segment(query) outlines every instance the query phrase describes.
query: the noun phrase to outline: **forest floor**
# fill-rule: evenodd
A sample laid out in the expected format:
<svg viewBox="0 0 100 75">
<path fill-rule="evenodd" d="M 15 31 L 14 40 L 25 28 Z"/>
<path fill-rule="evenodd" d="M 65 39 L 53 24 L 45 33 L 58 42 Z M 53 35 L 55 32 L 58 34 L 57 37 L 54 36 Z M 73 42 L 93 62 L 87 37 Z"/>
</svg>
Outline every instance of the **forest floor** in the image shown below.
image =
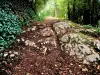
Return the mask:
<svg viewBox="0 0 100 75">
<path fill-rule="evenodd" d="M 70 53 L 66 52 L 64 52 L 61 48 L 58 35 L 53 26 L 56 23 L 61 22 L 65 22 L 55 19 L 50 19 L 52 18 L 48 19 L 47 19 L 43 22 L 30 22 L 29 26 L 25 27 L 23 27 L 23 32 L 18 38 L 16 43 L 10 48 L 6 51 L 10 51 L 14 52 L 14 51 L 18 52 L 18 54 L 20 58 L 18 63 L 14 65 L 11 64 L 7 67 L 10 67 L 12 75 L 100 75 L 100 65 L 98 64 L 83 64 L 82 60 L 79 60 L 76 55 L 71 56 Z M 70 29 L 69 29 L 68 33 L 65 34 L 68 34 L 72 32 Z M 17 61 L 17 58 L 16 59 Z"/>
</svg>

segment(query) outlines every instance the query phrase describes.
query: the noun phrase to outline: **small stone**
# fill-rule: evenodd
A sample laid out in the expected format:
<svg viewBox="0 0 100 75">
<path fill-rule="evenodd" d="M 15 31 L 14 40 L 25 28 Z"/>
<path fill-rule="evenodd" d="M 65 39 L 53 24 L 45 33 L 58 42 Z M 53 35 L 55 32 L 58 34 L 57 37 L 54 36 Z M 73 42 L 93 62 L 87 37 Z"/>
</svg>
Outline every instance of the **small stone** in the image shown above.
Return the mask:
<svg viewBox="0 0 100 75">
<path fill-rule="evenodd" d="M 27 31 L 30 31 L 31 29 L 32 28 L 28 28 Z"/>
<path fill-rule="evenodd" d="M 17 42 L 20 42 L 20 39 L 17 39 Z"/>
<path fill-rule="evenodd" d="M 24 34 L 26 31 L 23 31 Z"/>
<path fill-rule="evenodd" d="M 83 65 L 79 65 L 80 69 L 82 66 Z"/>
<path fill-rule="evenodd" d="M 74 64 L 70 63 L 71 66 Z"/>
<path fill-rule="evenodd" d="M 40 44 L 43 45 L 43 43 Z"/>
<path fill-rule="evenodd" d="M 62 42 L 68 42 L 69 38 L 68 39 L 68 34 L 63 35 L 60 39 L 61 41 Z"/>
<path fill-rule="evenodd" d="M 43 53 L 45 56 L 47 49 L 47 47 L 43 46 Z"/>
<path fill-rule="evenodd" d="M 8 55 L 8 53 L 6 53 L 5 52 L 4 57 L 7 57 Z"/>
<path fill-rule="evenodd" d="M 60 34 L 64 34 L 66 31 L 66 29 L 70 26 L 65 22 L 58 22 L 53 25 L 53 26 L 55 30 L 58 35 Z"/>
<path fill-rule="evenodd" d="M 71 72 L 73 71 L 69 70 L 70 73 L 73 73 Z"/>
<path fill-rule="evenodd" d="M 89 64 L 89 62 L 85 60 L 84 59 L 83 64 Z"/>
<path fill-rule="evenodd" d="M 30 40 L 26 40 L 25 43 L 26 47 L 28 45 L 29 41 Z"/>
<path fill-rule="evenodd" d="M 75 55 L 75 53 L 73 49 L 70 53 L 70 56 Z"/>
<path fill-rule="evenodd" d="M 57 67 L 57 65 L 55 63 L 55 67 Z"/>
<path fill-rule="evenodd" d="M 54 35 L 53 30 L 49 27 L 45 28 L 44 29 L 40 31 L 41 35 L 46 37 L 49 36 Z"/>
<path fill-rule="evenodd" d="M 100 65 L 98 65 L 97 68 L 98 69 L 100 70 Z"/>
<path fill-rule="evenodd" d="M 45 73 L 40 73 L 43 75 Z"/>
<path fill-rule="evenodd" d="M 100 49 L 100 41 L 99 40 L 95 40 L 94 43 L 94 47 L 98 49 L 99 51 Z"/>
<path fill-rule="evenodd" d="M 42 42 L 42 39 L 41 39 L 39 40 L 38 41 L 38 42 Z"/>
<path fill-rule="evenodd" d="M 85 68 L 81 70 L 84 72 L 88 72 L 88 70 L 89 69 Z"/>
<path fill-rule="evenodd" d="M 12 52 L 13 51 L 9 51 L 10 55 Z"/>
<path fill-rule="evenodd" d="M 16 55 L 12 54 L 11 53 L 10 58 L 12 58 Z"/>
<path fill-rule="evenodd" d="M 45 42 L 42 44 L 47 44 Z"/>
<path fill-rule="evenodd" d="M 33 46 L 37 48 L 37 45 L 36 44 Z"/>
<path fill-rule="evenodd" d="M 48 42 L 49 41 L 45 41 L 46 45 Z"/>
<path fill-rule="evenodd" d="M 24 42 L 25 41 L 24 38 L 22 38 L 20 39 Z"/>
<path fill-rule="evenodd" d="M 18 52 L 14 52 L 15 55 L 18 55 Z"/>
<path fill-rule="evenodd" d="M 38 23 L 37 25 L 42 25 Z"/>
<path fill-rule="evenodd" d="M 30 30 L 35 31 L 36 30 L 36 26 L 35 26 Z"/>
<path fill-rule="evenodd" d="M 2 61 L 2 63 L 7 64 L 7 61 Z M 1 64 L 0 63 L 0 65 L 1 65 Z"/>
<path fill-rule="evenodd" d="M 26 73 L 26 75 L 30 75 L 30 73 Z"/>
<path fill-rule="evenodd" d="M 39 47 L 36 48 L 39 49 Z"/>
<path fill-rule="evenodd" d="M 34 46 L 35 44 L 35 42 L 34 41 L 26 40 L 25 43 L 26 46 Z"/>
</svg>

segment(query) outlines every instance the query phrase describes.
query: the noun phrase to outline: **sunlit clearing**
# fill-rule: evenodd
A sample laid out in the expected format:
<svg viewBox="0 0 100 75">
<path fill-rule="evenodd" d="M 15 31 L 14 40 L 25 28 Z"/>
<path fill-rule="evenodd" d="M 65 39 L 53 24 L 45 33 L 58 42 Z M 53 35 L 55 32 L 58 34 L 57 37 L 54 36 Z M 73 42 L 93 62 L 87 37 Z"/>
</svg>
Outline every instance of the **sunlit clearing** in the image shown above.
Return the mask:
<svg viewBox="0 0 100 75">
<path fill-rule="evenodd" d="M 50 1 L 48 1 L 43 9 L 39 12 L 39 16 L 42 18 L 44 18 L 48 16 L 51 16 L 52 18 L 53 14 L 54 5 L 53 7 L 54 4 L 54 1 L 52 0 Z M 52 6 L 52 7 L 51 8 L 51 6 Z"/>
<path fill-rule="evenodd" d="M 46 4 L 44 8 L 39 12 L 39 16 L 43 19 L 48 16 L 51 18 L 52 17 L 58 18 L 56 17 L 63 18 L 61 19 L 67 18 L 67 14 L 66 16 L 67 12 L 67 7 L 63 7 L 63 5 L 67 5 L 67 2 L 64 0 L 49 0 Z"/>
</svg>

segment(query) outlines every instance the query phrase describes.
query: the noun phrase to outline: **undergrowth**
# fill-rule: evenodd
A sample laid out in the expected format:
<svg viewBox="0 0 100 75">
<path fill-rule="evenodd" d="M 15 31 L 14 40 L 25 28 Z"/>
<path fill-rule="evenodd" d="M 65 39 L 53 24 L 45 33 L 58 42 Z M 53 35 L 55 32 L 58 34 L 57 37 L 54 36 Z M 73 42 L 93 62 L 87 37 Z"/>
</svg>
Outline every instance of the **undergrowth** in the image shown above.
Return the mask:
<svg viewBox="0 0 100 75">
<path fill-rule="evenodd" d="M 93 32 L 99 34 L 100 32 L 100 28 L 98 27 L 94 27 L 91 25 L 82 25 L 87 29 L 94 29 L 95 31 Z"/>
<path fill-rule="evenodd" d="M 7 7 L 3 8 L 0 8 L 0 52 L 1 52 L 6 48 L 7 48 L 13 43 L 16 38 L 16 36 L 20 34 L 21 32 L 21 23 L 17 16 L 12 13 L 11 14 L 11 9 Z"/>
</svg>

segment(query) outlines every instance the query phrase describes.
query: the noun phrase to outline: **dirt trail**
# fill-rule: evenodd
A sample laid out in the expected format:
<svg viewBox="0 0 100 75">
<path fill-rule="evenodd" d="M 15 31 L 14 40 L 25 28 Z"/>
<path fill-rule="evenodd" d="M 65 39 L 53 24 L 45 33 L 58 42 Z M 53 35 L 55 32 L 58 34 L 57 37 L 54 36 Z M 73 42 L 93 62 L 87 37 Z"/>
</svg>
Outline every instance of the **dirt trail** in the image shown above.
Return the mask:
<svg viewBox="0 0 100 75">
<path fill-rule="evenodd" d="M 47 22 L 47 20 L 44 22 L 31 22 L 29 27 L 25 28 L 23 28 L 23 34 L 19 37 L 20 41 L 19 41 L 9 50 L 13 49 L 12 50 L 18 51 L 21 54 L 20 61 L 16 66 L 13 66 L 13 75 L 84 75 L 89 74 L 87 75 L 92 75 L 92 74 L 91 70 L 89 71 L 85 69 L 87 66 L 82 64 L 81 62 L 77 60 L 75 56 L 71 56 L 67 53 L 62 52 L 59 45 L 59 39 L 58 41 L 57 36 L 53 28 L 53 24 L 57 22 L 59 22 L 59 20 L 48 20 Z M 91 69 L 94 67 L 88 67 L 88 69 Z M 83 69 L 85 70 L 82 70 Z"/>
</svg>

